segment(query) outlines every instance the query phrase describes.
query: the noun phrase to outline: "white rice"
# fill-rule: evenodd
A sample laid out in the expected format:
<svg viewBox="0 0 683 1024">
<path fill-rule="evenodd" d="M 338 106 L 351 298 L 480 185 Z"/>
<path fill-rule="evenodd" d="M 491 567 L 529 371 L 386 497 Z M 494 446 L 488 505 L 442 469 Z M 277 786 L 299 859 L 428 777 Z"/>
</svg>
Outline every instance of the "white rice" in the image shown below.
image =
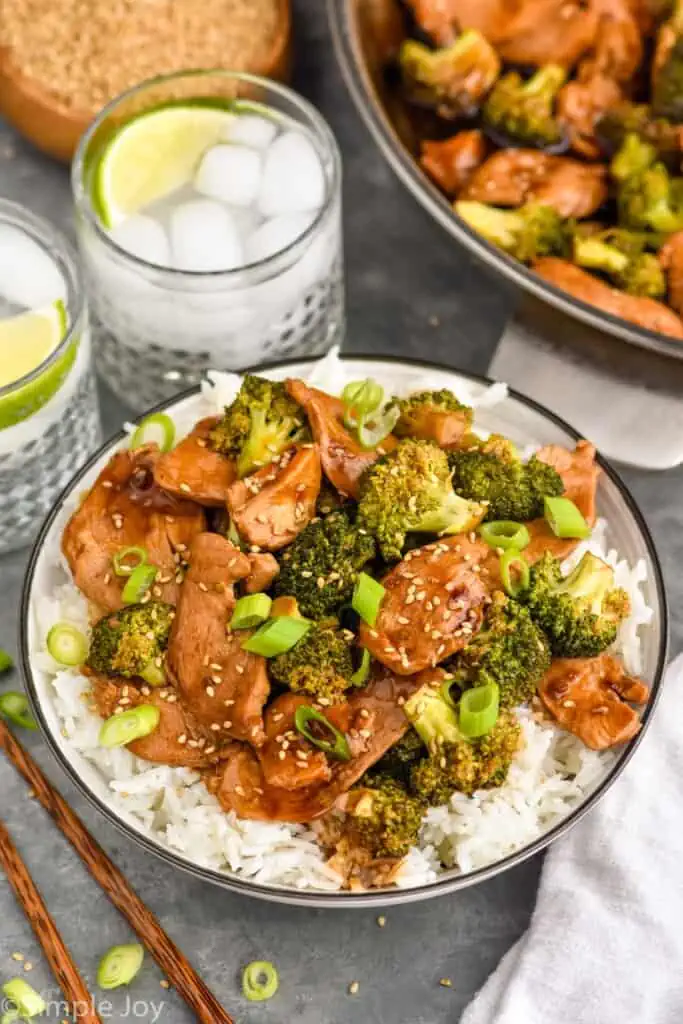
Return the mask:
<svg viewBox="0 0 683 1024">
<path fill-rule="evenodd" d="M 101 719 L 86 706 L 87 680 L 76 670 L 57 665 L 46 650 L 45 637 L 56 621 L 68 621 L 87 632 L 87 602 L 75 587 L 55 546 L 54 558 L 61 581 L 34 601 L 36 647 L 32 654 L 33 666 L 49 679 L 54 706 L 66 744 L 89 762 L 105 785 L 110 807 L 146 834 L 193 863 L 260 883 L 298 889 L 337 890 L 342 880 L 327 865 L 311 831 L 305 826 L 239 820 L 234 813 L 225 813 L 192 770 L 149 764 L 123 749 L 106 750 L 97 745 Z M 506 783 L 498 789 L 479 792 L 470 798 L 456 794 L 448 805 L 427 811 L 419 845 L 406 857 L 397 883 L 402 889 L 425 885 L 450 868 L 463 874 L 495 862 L 532 842 L 582 804 L 602 779 L 616 755 L 590 751 L 577 738 L 520 711 L 525 744 L 514 760 Z M 614 566 L 616 583 L 629 593 L 634 611 L 621 628 L 616 647 L 630 672 L 637 674 L 641 669 L 639 630 L 650 623 L 652 615 L 641 590 L 647 570 L 641 561 L 632 567 L 607 545 L 607 522 L 599 520 L 589 541 L 582 544 L 567 562 L 568 568 L 588 549 Z M 198 416 L 218 412 L 233 399 L 241 383 L 238 375 L 214 372 L 202 387 L 202 409 L 196 401 L 174 415 L 179 434 L 189 429 Z M 320 387 L 338 394 L 345 380 L 336 351 L 318 363 L 308 380 Z M 503 384 L 487 388 L 462 385 L 457 396 L 482 408 L 504 400 L 508 392 Z M 411 382 L 411 390 L 431 386 L 427 378 Z"/>
</svg>

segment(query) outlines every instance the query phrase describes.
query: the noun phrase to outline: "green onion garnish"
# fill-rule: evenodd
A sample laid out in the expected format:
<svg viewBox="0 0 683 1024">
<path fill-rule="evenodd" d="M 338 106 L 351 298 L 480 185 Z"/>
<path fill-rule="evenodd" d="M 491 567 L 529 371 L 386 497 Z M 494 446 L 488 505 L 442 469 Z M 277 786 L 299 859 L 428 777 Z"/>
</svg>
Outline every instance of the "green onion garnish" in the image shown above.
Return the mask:
<svg viewBox="0 0 683 1024">
<path fill-rule="evenodd" d="M 154 660 L 148 664 L 140 674 L 141 678 L 152 687 L 160 687 L 166 685 L 167 679 L 163 666 L 157 665 Z"/>
<path fill-rule="evenodd" d="M 530 574 L 529 565 L 517 549 L 511 549 L 504 552 L 500 558 L 499 569 L 504 588 L 507 594 L 514 598 L 529 588 Z M 518 579 L 513 579 L 513 569 Z"/>
<path fill-rule="evenodd" d="M 459 704 L 459 727 L 465 737 L 472 739 L 483 736 L 490 732 L 496 723 L 499 712 L 499 686 L 495 683 L 482 685 L 464 691 Z"/>
<path fill-rule="evenodd" d="M 8 1024 L 12 1021 L 20 1019 L 29 1019 L 46 1011 L 47 1006 L 41 995 L 26 982 L 22 979 L 16 978 L 2 984 L 2 991 L 4 995 L 14 1006 L 2 1016 L 2 1024 Z"/>
<path fill-rule="evenodd" d="M 7 652 L 0 648 L 0 674 L 7 672 L 13 668 L 14 663 L 12 658 Z"/>
<path fill-rule="evenodd" d="M 277 970 L 271 962 L 261 961 L 255 961 L 248 964 L 243 970 L 242 983 L 243 994 L 247 1000 L 256 1002 L 268 1000 L 274 996 L 279 986 L 279 978 Z"/>
<path fill-rule="evenodd" d="M 168 452 L 173 446 L 175 438 L 175 425 L 169 416 L 163 413 L 158 413 L 146 417 L 138 426 L 131 438 L 130 447 L 135 449 L 149 443 L 157 443 L 162 452 Z"/>
<path fill-rule="evenodd" d="M 250 637 L 241 645 L 244 650 L 270 658 L 289 650 L 308 632 L 311 624 L 307 619 L 289 616 L 280 616 L 268 620 Z"/>
<path fill-rule="evenodd" d="M 106 720 L 101 727 L 99 735 L 99 742 L 102 747 L 109 748 L 123 746 L 137 739 L 142 738 L 152 733 L 157 728 L 160 718 L 159 708 L 153 705 L 146 705 L 142 704 L 136 707 L 115 715 Z"/>
<path fill-rule="evenodd" d="M 351 382 L 344 387 L 341 397 L 346 407 L 344 422 L 348 428 L 355 429 L 361 421 L 380 407 L 384 397 L 384 388 L 373 380 L 369 378 L 361 381 Z"/>
<path fill-rule="evenodd" d="M 584 539 L 590 536 L 591 529 L 581 512 L 570 499 L 562 497 L 544 497 L 544 515 L 553 533 L 558 537 L 568 539 Z"/>
<path fill-rule="evenodd" d="M 47 651 L 60 664 L 68 666 L 76 666 L 84 663 L 88 653 L 88 642 L 86 636 L 74 626 L 68 623 L 61 622 L 54 625 L 48 633 L 46 640 Z"/>
<path fill-rule="evenodd" d="M 513 521 L 500 520 L 482 524 L 479 528 L 479 532 L 483 540 L 492 547 L 506 550 L 511 549 L 522 550 L 530 543 L 530 533 L 524 524 Z"/>
<path fill-rule="evenodd" d="M 331 757 L 338 760 L 347 761 L 351 759 L 351 752 L 346 736 L 334 727 L 322 713 L 307 705 L 300 705 L 296 710 L 294 719 L 296 730 L 311 743 Z M 309 724 L 313 723 L 327 731 L 331 738 L 327 739 L 314 735 Z"/>
<path fill-rule="evenodd" d="M 29 710 L 29 704 L 27 698 L 23 693 L 16 691 L 8 691 L 0 696 L 0 715 L 18 726 L 32 730 L 38 729 L 36 723 Z"/>
<path fill-rule="evenodd" d="M 113 555 L 112 560 L 114 571 L 117 576 L 130 576 L 136 568 L 148 562 L 148 553 L 144 547 L 136 546 L 130 546 L 121 549 Z"/>
<path fill-rule="evenodd" d="M 352 675 L 350 679 L 351 685 L 360 687 L 364 685 L 368 678 L 370 673 L 371 656 L 369 651 L 367 649 L 363 649 L 361 663 L 358 669 Z"/>
<path fill-rule="evenodd" d="M 373 450 L 390 434 L 400 415 L 399 406 L 391 406 L 382 412 L 362 420 L 358 425 L 357 431 L 359 443 L 364 450 Z"/>
<path fill-rule="evenodd" d="M 372 627 L 375 625 L 379 611 L 385 592 L 383 585 L 364 572 L 360 572 L 352 596 L 352 608 L 358 613 L 365 623 Z"/>
<path fill-rule="evenodd" d="M 237 630 L 254 628 L 268 619 L 273 601 L 266 593 L 258 593 L 242 597 L 237 601 L 229 624 L 231 629 Z"/>
<path fill-rule="evenodd" d="M 97 982 L 101 989 L 110 990 L 130 983 L 140 971 L 144 957 L 144 948 L 138 944 L 128 944 L 113 947 L 101 958 L 97 973 Z"/>
<path fill-rule="evenodd" d="M 156 578 L 157 570 L 155 566 L 146 563 L 136 567 L 128 578 L 122 592 L 122 599 L 124 604 L 133 604 L 139 602 L 143 596 L 147 593 Z"/>
<path fill-rule="evenodd" d="M 445 702 L 454 708 L 457 707 L 457 702 L 453 697 L 451 691 L 453 686 L 456 682 L 455 677 L 450 677 L 443 681 L 440 691 L 441 696 Z"/>
</svg>

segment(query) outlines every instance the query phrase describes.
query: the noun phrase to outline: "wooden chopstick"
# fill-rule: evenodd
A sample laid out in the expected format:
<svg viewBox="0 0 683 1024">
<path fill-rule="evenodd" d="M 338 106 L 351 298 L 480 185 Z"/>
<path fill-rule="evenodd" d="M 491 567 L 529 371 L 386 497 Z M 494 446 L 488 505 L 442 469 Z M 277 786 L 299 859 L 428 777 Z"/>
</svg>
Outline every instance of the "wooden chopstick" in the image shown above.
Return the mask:
<svg viewBox="0 0 683 1024">
<path fill-rule="evenodd" d="M 127 920 L 178 993 L 195 1013 L 200 1024 L 235 1024 L 187 959 L 163 929 L 157 920 L 57 790 L 53 788 L 39 767 L 0 719 L 0 744 L 10 761 L 31 787 L 37 798 L 75 849 L 92 875 L 112 902 Z"/>
<path fill-rule="evenodd" d="M 84 1024 L 101 1024 L 100 1018 L 94 1008 L 92 998 L 68 949 L 62 939 L 37 887 L 19 854 L 4 824 L 0 821 L 0 862 L 14 891 L 28 918 L 56 978 L 69 1007 L 69 1015 Z"/>
</svg>

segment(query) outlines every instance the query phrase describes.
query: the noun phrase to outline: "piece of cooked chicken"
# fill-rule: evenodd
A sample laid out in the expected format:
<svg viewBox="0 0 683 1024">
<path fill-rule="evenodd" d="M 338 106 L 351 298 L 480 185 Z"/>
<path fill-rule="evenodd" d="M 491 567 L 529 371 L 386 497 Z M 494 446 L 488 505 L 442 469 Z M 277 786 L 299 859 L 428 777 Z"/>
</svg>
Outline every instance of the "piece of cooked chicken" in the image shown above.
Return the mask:
<svg viewBox="0 0 683 1024">
<path fill-rule="evenodd" d="M 485 137 L 479 129 L 461 131 L 444 141 L 422 141 L 420 163 L 426 172 L 449 197 L 455 198 L 468 182 L 474 172 L 485 160 L 488 148 Z"/>
<path fill-rule="evenodd" d="M 209 417 L 198 422 L 190 433 L 174 448 L 160 457 L 155 467 L 155 478 L 158 484 L 167 491 L 179 497 L 190 498 L 200 504 L 210 507 L 224 507 L 228 490 L 237 475 L 234 462 L 212 449 L 208 443 L 210 432 L 220 421 L 220 417 Z"/>
</svg>

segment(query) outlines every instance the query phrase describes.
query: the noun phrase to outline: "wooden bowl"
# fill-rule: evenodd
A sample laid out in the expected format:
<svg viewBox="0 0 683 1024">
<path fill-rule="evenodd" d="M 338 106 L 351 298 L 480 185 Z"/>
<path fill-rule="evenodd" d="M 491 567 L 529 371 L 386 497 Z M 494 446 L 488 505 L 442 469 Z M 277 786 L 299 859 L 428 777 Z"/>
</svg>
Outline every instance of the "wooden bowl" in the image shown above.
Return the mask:
<svg viewBox="0 0 683 1024">
<path fill-rule="evenodd" d="M 0 48 L 0 113 L 21 134 L 39 149 L 58 160 L 67 163 L 73 158 L 79 139 L 100 110 L 99 106 L 89 110 L 75 110 L 63 104 L 40 83 L 29 77 L 13 62 L 8 51 Z M 285 80 L 289 77 L 291 57 L 291 15 L 290 0 L 275 0 L 279 8 L 279 32 L 270 51 L 259 64 L 239 70 L 269 78 Z"/>
</svg>

